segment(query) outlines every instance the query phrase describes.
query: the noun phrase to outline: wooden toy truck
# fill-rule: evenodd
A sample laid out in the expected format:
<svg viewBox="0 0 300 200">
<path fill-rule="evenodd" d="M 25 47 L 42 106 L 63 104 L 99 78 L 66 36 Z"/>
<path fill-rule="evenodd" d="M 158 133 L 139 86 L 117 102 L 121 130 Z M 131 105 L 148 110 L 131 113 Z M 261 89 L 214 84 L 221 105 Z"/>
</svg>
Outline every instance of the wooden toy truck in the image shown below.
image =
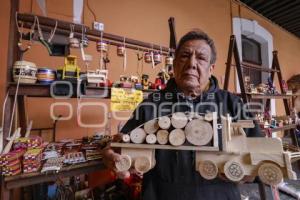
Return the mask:
<svg viewBox="0 0 300 200">
<path fill-rule="evenodd" d="M 121 153 L 122 159 L 116 163 L 116 168 L 121 171 L 127 170 L 131 167 L 142 173 L 147 172 L 155 166 L 155 149 L 192 150 L 196 152 L 196 169 L 202 177 L 209 180 L 217 177 L 218 173 L 224 173 L 227 178 L 232 181 L 237 182 L 242 180 L 244 176 L 259 176 L 263 183 L 270 185 L 276 185 L 281 182 L 283 178 L 296 179 L 296 175 L 291 166 L 291 159 L 299 159 L 299 153 L 284 152 L 281 140 L 277 138 L 251 137 L 246 137 L 243 128 L 252 128 L 254 125 L 252 121 L 246 120 L 241 120 L 237 122 L 233 122 L 229 116 L 222 118 L 222 147 L 219 147 L 219 140 L 217 130 L 217 113 L 209 113 L 203 116 L 193 113 L 175 113 L 170 116 L 166 116 L 151 120 L 136 128 L 128 135 L 123 135 L 123 142 L 119 143 L 111 143 L 111 147 L 121 147 Z"/>
</svg>

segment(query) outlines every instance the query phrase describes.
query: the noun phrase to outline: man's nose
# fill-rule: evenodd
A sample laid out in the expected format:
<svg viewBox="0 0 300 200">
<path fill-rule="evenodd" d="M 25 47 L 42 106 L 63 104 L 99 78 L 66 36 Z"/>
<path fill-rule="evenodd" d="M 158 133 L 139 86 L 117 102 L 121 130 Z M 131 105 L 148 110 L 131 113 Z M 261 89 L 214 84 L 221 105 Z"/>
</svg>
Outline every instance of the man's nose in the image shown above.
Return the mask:
<svg viewBox="0 0 300 200">
<path fill-rule="evenodd" d="M 196 69 L 196 58 L 194 54 L 193 53 L 190 57 L 189 62 L 189 67 L 193 69 Z"/>
</svg>

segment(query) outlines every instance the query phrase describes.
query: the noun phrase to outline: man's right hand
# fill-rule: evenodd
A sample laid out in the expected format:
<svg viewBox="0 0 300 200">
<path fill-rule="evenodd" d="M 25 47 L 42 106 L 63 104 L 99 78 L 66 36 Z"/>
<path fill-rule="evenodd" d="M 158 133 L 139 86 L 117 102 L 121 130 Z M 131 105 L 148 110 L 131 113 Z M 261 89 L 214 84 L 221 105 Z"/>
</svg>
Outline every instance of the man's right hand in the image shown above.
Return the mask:
<svg viewBox="0 0 300 200">
<path fill-rule="evenodd" d="M 117 170 L 115 166 L 115 162 L 119 161 L 121 156 L 120 154 L 116 153 L 113 149 L 109 148 L 107 148 L 103 150 L 103 161 L 107 168 L 111 169 L 112 170 L 116 173 L 116 175 L 118 178 L 123 179 L 128 178 L 130 175 L 129 171 L 123 171 L 121 172 Z"/>
</svg>

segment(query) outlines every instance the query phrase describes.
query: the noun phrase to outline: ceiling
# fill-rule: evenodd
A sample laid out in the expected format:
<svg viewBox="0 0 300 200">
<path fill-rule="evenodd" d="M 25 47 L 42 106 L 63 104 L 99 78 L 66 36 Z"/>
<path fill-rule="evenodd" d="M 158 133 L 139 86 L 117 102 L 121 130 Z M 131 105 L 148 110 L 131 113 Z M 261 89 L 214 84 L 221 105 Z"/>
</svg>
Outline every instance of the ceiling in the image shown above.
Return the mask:
<svg viewBox="0 0 300 200">
<path fill-rule="evenodd" d="M 280 26 L 286 30 L 300 38 L 300 0 L 239 0 L 249 6 L 251 8 Z"/>
</svg>

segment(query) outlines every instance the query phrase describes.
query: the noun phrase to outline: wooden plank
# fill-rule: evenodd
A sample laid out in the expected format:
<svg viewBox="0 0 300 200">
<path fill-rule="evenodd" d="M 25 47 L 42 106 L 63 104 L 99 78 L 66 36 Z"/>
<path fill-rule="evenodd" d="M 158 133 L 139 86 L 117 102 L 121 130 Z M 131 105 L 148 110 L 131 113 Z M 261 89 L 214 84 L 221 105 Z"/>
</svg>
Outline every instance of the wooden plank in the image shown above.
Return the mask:
<svg viewBox="0 0 300 200">
<path fill-rule="evenodd" d="M 140 144 L 122 143 L 111 143 L 111 147 L 131 148 L 135 148 L 140 149 L 138 148 L 144 149 L 148 148 L 149 149 L 159 149 L 176 150 L 185 150 L 202 151 L 219 151 L 219 149 L 218 147 L 204 146 L 185 146 L 187 145 L 177 146 L 166 145 L 152 144 Z"/>
<path fill-rule="evenodd" d="M 281 94 L 275 95 L 259 94 L 255 94 L 247 93 L 247 95 L 250 95 L 252 99 L 288 99 L 292 98 L 292 95 L 287 95 Z"/>
<path fill-rule="evenodd" d="M 224 90 L 228 90 L 229 82 L 230 75 L 230 71 L 232 59 L 233 47 L 234 49 L 235 36 L 233 35 L 231 35 L 230 40 L 229 48 L 227 58 L 226 66 L 225 79 L 223 88 Z"/>
<path fill-rule="evenodd" d="M 103 162 L 98 160 L 99 161 L 92 161 L 85 163 L 73 165 L 66 167 L 63 168 L 60 172 L 56 173 L 49 173 L 43 174 L 39 172 L 34 173 L 17 175 L 15 176 L 5 177 L 4 180 L 6 187 L 6 189 L 11 189 L 21 187 L 47 182 L 54 181 L 61 177 L 69 177 L 78 175 L 82 174 L 86 174 L 100 170 L 105 168 Z"/>
</svg>

